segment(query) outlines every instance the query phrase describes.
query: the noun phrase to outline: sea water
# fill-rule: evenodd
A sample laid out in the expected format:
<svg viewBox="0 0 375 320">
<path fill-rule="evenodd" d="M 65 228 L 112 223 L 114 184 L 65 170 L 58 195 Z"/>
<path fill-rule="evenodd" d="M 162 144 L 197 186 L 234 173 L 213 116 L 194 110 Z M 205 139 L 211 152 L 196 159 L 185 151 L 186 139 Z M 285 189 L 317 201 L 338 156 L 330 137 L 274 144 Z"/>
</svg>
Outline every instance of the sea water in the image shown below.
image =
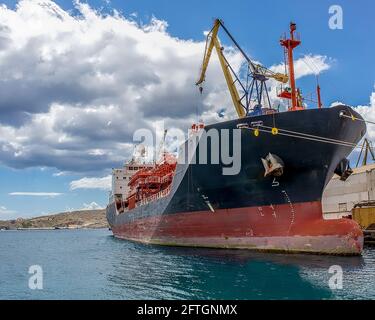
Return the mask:
<svg viewBox="0 0 375 320">
<path fill-rule="evenodd" d="M 95 230 L 8 231 L 0 231 L 0 299 L 375 299 L 375 247 L 365 249 L 362 257 L 346 257 L 257 253 L 244 250 L 231 250 L 176 248 L 146 245 L 115 239 L 109 230 Z"/>
</svg>

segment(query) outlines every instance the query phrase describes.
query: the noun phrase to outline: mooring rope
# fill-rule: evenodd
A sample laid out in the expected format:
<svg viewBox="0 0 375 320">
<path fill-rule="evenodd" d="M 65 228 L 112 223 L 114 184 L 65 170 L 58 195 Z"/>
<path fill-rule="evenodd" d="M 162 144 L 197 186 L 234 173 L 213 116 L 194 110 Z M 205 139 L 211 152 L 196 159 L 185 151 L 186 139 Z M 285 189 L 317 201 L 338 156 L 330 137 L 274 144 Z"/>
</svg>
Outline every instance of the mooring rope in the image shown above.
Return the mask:
<svg viewBox="0 0 375 320">
<path fill-rule="evenodd" d="M 279 135 L 318 142 L 333 144 L 348 147 L 355 149 L 360 149 L 361 147 L 354 143 L 346 141 L 324 137 L 306 133 L 295 131 L 285 129 L 277 128 L 275 122 L 273 127 L 258 124 L 251 127 L 250 126 L 242 127 L 242 129 L 246 129 L 254 131 L 255 138 L 259 136 L 259 132 L 263 132 L 268 133 L 274 135 Z M 363 119 L 356 117 L 352 114 L 349 116 L 343 113 L 340 113 L 339 117 L 344 117 L 350 119 L 354 121 L 360 121 L 371 124 L 375 124 L 375 122 Z"/>
<path fill-rule="evenodd" d="M 332 139 L 316 136 L 300 133 L 295 134 L 279 132 L 275 134 L 271 131 L 266 130 L 262 129 L 259 129 L 259 127 L 248 127 L 247 129 L 254 131 L 258 130 L 259 132 L 263 132 L 268 133 L 274 135 L 279 135 L 297 138 L 307 140 L 331 144 L 339 145 L 352 148 L 354 148 L 358 145 L 349 142 Z M 279 129 L 277 130 L 286 131 L 283 129 Z"/>
<path fill-rule="evenodd" d="M 342 144 L 346 144 L 349 146 L 356 146 L 356 144 L 350 142 L 346 142 L 346 141 L 329 138 L 319 136 L 305 133 L 283 129 L 278 128 L 279 131 L 282 131 L 291 134 L 295 135 L 299 135 L 311 138 L 322 140 L 329 141 Z M 267 128 L 272 130 L 272 127 L 261 125 L 259 127 Z M 271 132 L 272 134 L 272 131 Z"/>
<path fill-rule="evenodd" d="M 375 122 L 358 118 L 351 114 L 351 116 L 346 115 L 344 114 L 340 114 L 340 117 L 343 117 L 348 118 L 354 121 L 360 121 L 371 124 L 375 124 Z"/>
</svg>

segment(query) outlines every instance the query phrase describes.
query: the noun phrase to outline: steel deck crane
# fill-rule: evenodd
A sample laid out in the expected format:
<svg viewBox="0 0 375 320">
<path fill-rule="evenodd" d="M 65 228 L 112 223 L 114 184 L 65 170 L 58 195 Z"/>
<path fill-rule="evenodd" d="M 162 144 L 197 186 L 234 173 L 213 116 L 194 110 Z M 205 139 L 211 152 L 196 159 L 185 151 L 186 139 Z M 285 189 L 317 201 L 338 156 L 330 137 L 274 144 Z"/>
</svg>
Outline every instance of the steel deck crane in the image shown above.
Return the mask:
<svg viewBox="0 0 375 320">
<path fill-rule="evenodd" d="M 241 48 L 220 19 L 216 19 L 213 27 L 207 36 L 205 51 L 199 79 L 195 85 L 200 86 L 205 80 L 206 72 L 212 53 L 214 46 L 218 55 L 221 67 L 224 74 L 229 91 L 238 116 L 242 118 L 248 115 L 251 110 L 258 108 L 258 112 L 262 112 L 261 110 L 264 105 L 262 100 L 267 99 L 268 106 L 271 106 L 267 88 L 266 81 L 271 78 L 283 83 L 287 83 L 289 79 L 286 74 L 276 73 L 259 64 L 254 63 Z M 245 80 L 241 80 L 229 63 L 225 57 L 218 37 L 218 33 L 220 26 L 224 30 L 235 46 L 241 53 L 247 63 Z M 242 95 L 237 91 L 236 82 L 240 87 Z M 256 102 L 252 109 L 251 102 Z"/>
</svg>

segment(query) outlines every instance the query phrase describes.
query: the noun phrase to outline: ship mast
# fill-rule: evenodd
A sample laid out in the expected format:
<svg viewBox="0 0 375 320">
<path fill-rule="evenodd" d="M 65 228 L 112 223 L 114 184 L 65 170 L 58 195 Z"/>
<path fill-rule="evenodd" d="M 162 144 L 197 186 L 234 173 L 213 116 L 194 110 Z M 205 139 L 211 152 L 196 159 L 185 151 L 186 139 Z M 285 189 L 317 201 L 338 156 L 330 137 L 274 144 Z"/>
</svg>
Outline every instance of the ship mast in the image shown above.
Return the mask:
<svg viewBox="0 0 375 320">
<path fill-rule="evenodd" d="M 317 86 L 317 92 L 318 104 L 318 108 L 320 109 L 322 108 L 322 104 L 320 90 L 320 86 L 318 81 Z"/>
<path fill-rule="evenodd" d="M 285 49 L 288 61 L 289 76 L 290 90 L 290 95 L 279 95 L 285 98 L 289 98 L 291 101 L 291 106 L 288 110 L 293 111 L 304 109 L 303 104 L 302 106 L 302 101 L 299 90 L 296 87 L 294 68 L 293 50 L 302 43 L 301 41 L 295 37 L 296 24 L 292 22 L 290 24 L 290 38 L 288 39 L 285 37 L 279 41 L 280 43 Z"/>
</svg>

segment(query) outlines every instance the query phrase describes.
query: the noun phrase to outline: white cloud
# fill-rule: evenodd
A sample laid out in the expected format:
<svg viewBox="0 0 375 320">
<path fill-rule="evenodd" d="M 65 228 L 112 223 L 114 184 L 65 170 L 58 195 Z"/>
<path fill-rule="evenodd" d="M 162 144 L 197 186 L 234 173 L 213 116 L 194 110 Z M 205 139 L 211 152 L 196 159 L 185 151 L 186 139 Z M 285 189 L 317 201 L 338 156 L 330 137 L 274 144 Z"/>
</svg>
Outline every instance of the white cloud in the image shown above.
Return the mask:
<svg viewBox="0 0 375 320">
<path fill-rule="evenodd" d="M 332 63 L 333 59 L 326 57 L 328 56 L 320 55 L 307 54 L 301 58 L 297 59 L 294 63 L 295 75 L 296 79 L 306 76 L 311 75 L 317 75 L 329 69 Z M 272 66 L 270 69 L 275 72 L 285 73 L 285 68 L 284 63 Z"/>
<path fill-rule="evenodd" d="M 56 197 L 61 195 L 64 193 L 48 192 L 12 192 L 8 194 L 12 196 L 28 196 L 45 197 Z"/>
<path fill-rule="evenodd" d="M 179 39 L 168 34 L 168 23 L 153 17 L 147 24 L 137 24 L 132 17 L 126 18 L 115 11 L 105 15 L 78 1 L 74 3 L 79 14 L 74 16 L 49 0 L 24 0 L 19 2 L 14 10 L 3 5 L 0 9 L 0 121 L 0 163 L 19 168 L 38 166 L 54 167 L 61 171 L 78 172 L 98 171 L 118 165 L 131 154 L 132 133 L 139 128 L 149 128 L 156 119 L 164 119 L 168 125 L 178 122 L 185 130 L 195 119 L 196 106 L 205 111 L 204 120 L 213 120 L 218 108 L 231 107 L 229 95 L 218 106 L 210 103 L 216 99 L 200 99 L 194 85 L 199 69 L 204 48 L 204 41 L 199 42 Z M 225 89 L 225 82 L 215 56 L 208 71 L 206 88 L 210 95 L 220 94 Z M 228 59 L 239 60 L 235 53 L 230 53 Z"/>
<path fill-rule="evenodd" d="M 372 121 L 370 122 L 375 122 L 375 85 L 374 87 L 374 91 L 371 93 L 370 98 L 369 105 L 365 106 L 358 106 L 355 108 L 357 112 L 359 112 L 365 120 Z M 368 122 L 367 127 L 367 136 L 374 144 L 375 142 L 375 125 Z"/>
<path fill-rule="evenodd" d="M 85 177 L 81 179 L 72 181 L 70 184 L 70 188 L 71 190 L 82 189 L 91 189 L 110 190 L 111 188 L 112 179 L 111 175 L 108 176 L 99 178 L 97 177 L 90 177 L 92 178 Z"/>
<path fill-rule="evenodd" d="M 53 177 L 58 177 L 66 175 L 67 173 L 62 171 L 58 171 L 60 172 L 53 173 Z"/>
<path fill-rule="evenodd" d="M 298 79 L 306 76 L 317 75 L 329 69 L 334 60 L 326 56 L 322 55 L 307 54 L 300 58 L 295 60 L 294 64 L 295 74 L 295 78 Z M 268 85 L 270 89 L 270 97 L 273 101 L 273 105 L 276 106 L 286 107 L 287 101 L 284 99 L 277 97 L 277 91 L 281 84 L 272 79 L 268 80 Z M 285 67 L 284 62 L 270 67 L 272 71 L 281 73 L 285 73 Z"/>
<path fill-rule="evenodd" d="M 134 21 L 134 16 L 125 17 L 115 11 L 111 14 L 102 14 L 85 3 L 75 2 L 77 16 L 62 9 L 54 2 L 47 0 L 21 0 L 13 10 L 3 5 L 0 9 L 0 163 L 17 168 L 36 167 L 52 167 L 64 172 L 103 172 L 109 168 L 120 166 L 132 151 L 132 135 L 137 128 L 149 128 L 157 121 L 164 120 L 167 127 L 178 127 L 185 130 L 195 121 L 197 107 L 205 123 L 225 120 L 236 115 L 215 53 L 207 72 L 204 95 L 200 96 L 194 84 L 198 74 L 206 41 L 183 40 L 168 34 L 168 23 L 153 17 L 147 24 L 139 24 Z M 233 67 L 238 70 L 244 59 L 233 49 L 227 49 L 226 54 Z M 327 57 L 310 55 L 320 71 L 328 69 Z M 296 71 L 298 77 L 311 74 L 305 64 L 297 60 Z M 224 110 L 225 118 L 219 118 L 219 113 Z"/>
<path fill-rule="evenodd" d="M 17 211 L 11 210 L 4 206 L 0 206 L 0 220 L 6 220 L 13 219 L 17 213 Z"/>
<path fill-rule="evenodd" d="M 369 121 L 371 122 L 375 122 L 375 84 L 374 86 L 374 90 L 371 94 L 369 98 L 369 103 L 370 104 L 366 105 L 353 106 L 358 113 L 361 114 L 364 119 Z M 370 140 L 374 143 L 375 143 L 375 125 L 371 123 L 367 123 L 367 131 L 366 138 Z M 331 103 L 330 107 L 334 107 L 333 106 L 345 104 L 345 103 L 338 101 L 334 101 L 336 102 Z"/>
<path fill-rule="evenodd" d="M 5 206 L 0 206 L 0 215 L 14 214 L 15 212 L 15 211 L 7 209 Z"/>
<path fill-rule="evenodd" d="M 83 206 L 82 210 L 94 210 L 103 209 L 103 207 L 98 204 L 97 203 L 93 201 L 94 202 L 92 202 L 88 204 L 84 203 Z"/>
</svg>

